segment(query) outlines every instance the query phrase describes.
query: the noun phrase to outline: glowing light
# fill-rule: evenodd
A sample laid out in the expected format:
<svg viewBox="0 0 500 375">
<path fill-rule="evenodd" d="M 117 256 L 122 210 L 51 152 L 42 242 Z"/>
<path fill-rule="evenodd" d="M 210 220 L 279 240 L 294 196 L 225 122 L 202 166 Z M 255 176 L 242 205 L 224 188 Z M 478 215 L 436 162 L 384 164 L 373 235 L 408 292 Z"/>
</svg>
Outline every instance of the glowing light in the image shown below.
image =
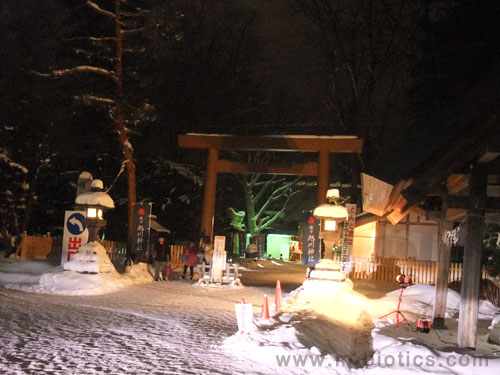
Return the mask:
<svg viewBox="0 0 500 375">
<path fill-rule="evenodd" d="M 97 210 L 98 209 L 89 207 L 88 209 L 87 207 L 87 217 L 92 218 L 96 218 L 97 216 Z"/>
<path fill-rule="evenodd" d="M 371 236 L 372 239 L 375 239 L 376 235 L 376 232 L 374 231 L 372 231 Z"/>
<path fill-rule="evenodd" d="M 325 228 L 324 226 L 325 231 L 335 231 L 336 229 L 336 221 L 332 220 L 325 220 Z"/>
</svg>

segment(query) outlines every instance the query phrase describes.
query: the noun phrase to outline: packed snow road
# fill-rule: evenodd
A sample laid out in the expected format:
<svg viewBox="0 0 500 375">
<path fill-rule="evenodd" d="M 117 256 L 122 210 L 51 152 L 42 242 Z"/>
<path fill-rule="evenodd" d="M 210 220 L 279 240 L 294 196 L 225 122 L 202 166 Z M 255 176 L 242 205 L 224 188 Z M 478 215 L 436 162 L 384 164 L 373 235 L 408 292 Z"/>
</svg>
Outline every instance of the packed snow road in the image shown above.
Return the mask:
<svg viewBox="0 0 500 375">
<path fill-rule="evenodd" d="M 170 281 L 133 286 L 118 292 L 99 296 L 63 296 L 25 293 L 0 287 L 0 373 L 6 374 L 213 374 L 266 373 L 266 368 L 259 368 L 258 364 L 252 365 L 222 349 L 220 345 L 225 338 L 234 334 L 237 328 L 234 306 L 243 296 L 247 302 L 261 303 L 262 294 L 267 290 L 260 288 L 220 288 L 195 287 L 186 282 Z"/>
</svg>

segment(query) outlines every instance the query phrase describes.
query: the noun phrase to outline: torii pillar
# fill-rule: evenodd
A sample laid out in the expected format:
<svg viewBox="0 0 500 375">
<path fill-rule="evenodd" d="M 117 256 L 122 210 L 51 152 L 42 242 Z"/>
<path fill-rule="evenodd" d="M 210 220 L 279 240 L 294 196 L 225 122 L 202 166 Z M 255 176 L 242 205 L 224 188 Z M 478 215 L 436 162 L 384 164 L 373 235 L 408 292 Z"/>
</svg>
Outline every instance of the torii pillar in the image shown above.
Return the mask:
<svg viewBox="0 0 500 375">
<path fill-rule="evenodd" d="M 200 231 L 211 238 L 213 237 L 213 222 L 215 207 L 217 173 L 257 173 L 317 176 L 317 204 L 327 203 L 326 196 L 329 185 L 330 159 L 330 153 L 344 153 L 361 152 L 363 140 L 353 136 L 302 136 L 296 135 L 243 137 L 228 135 L 194 134 L 185 134 L 178 137 L 180 147 L 208 149 L 208 153 L 202 217 Z M 298 163 L 287 166 L 254 164 L 250 163 L 240 163 L 218 158 L 221 150 L 255 151 L 262 150 L 268 151 L 318 152 L 318 162 Z"/>
<path fill-rule="evenodd" d="M 201 227 L 201 232 L 212 238 L 213 224 L 215 209 L 216 190 L 217 172 L 217 166 L 219 151 L 218 149 L 211 147 L 208 151 L 207 165 L 205 181 L 205 185 L 203 203 Z"/>
</svg>

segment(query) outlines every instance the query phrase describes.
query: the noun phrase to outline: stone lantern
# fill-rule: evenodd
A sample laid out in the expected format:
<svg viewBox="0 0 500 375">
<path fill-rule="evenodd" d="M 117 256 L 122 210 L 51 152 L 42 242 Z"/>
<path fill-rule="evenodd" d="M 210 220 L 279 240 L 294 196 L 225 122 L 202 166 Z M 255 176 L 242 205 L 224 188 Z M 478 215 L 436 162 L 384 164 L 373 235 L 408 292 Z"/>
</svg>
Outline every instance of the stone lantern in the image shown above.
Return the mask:
<svg viewBox="0 0 500 375">
<path fill-rule="evenodd" d="M 114 208 L 114 203 L 111 197 L 103 191 L 103 182 L 97 179 L 92 181 L 91 186 L 91 191 L 83 193 L 77 196 L 76 201 L 77 205 L 85 207 L 86 211 L 86 222 L 89 232 L 89 242 L 95 241 L 98 233 L 101 228 L 105 227 L 107 221 L 103 219 L 103 213 L 105 210 Z"/>
<path fill-rule="evenodd" d="M 339 189 L 329 189 L 327 192 L 327 197 L 328 203 L 317 206 L 314 210 L 313 215 L 316 218 L 321 220 L 321 227 L 319 236 L 323 241 L 325 245 L 324 259 L 333 259 L 333 247 L 341 238 L 341 232 L 339 224 L 347 220 L 348 216 L 348 210 L 343 206 L 337 205 L 336 203 L 339 199 Z"/>
</svg>

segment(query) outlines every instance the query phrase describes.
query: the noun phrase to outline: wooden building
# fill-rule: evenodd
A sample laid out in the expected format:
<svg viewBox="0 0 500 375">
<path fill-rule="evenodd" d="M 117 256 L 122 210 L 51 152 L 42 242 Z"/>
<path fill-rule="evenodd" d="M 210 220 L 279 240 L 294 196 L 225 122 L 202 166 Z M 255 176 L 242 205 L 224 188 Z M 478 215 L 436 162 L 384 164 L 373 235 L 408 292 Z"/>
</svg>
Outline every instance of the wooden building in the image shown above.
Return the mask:
<svg viewBox="0 0 500 375">
<path fill-rule="evenodd" d="M 493 183 L 497 181 L 500 174 L 500 121 L 495 114 L 482 121 L 475 121 L 470 125 L 463 128 L 459 135 L 445 145 L 407 178 L 403 179 L 391 189 L 387 188 L 386 184 L 370 177 L 365 179 L 367 187 L 364 191 L 365 210 L 373 206 L 372 212 L 384 217 L 394 225 L 403 222 L 412 212 L 423 214 L 429 220 L 437 220 L 440 226 L 439 245 L 437 256 L 436 292 L 433 319 L 435 327 L 444 326 L 444 321 L 452 241 L 458 224 L 465 239 L 464 246 L 463 272 L 458 333 L 458 346 L 472 348 L 476 347 L 476 338 L 484 224 L 486 214 L 500 210 L 500 201 Z"/>
</svg>

